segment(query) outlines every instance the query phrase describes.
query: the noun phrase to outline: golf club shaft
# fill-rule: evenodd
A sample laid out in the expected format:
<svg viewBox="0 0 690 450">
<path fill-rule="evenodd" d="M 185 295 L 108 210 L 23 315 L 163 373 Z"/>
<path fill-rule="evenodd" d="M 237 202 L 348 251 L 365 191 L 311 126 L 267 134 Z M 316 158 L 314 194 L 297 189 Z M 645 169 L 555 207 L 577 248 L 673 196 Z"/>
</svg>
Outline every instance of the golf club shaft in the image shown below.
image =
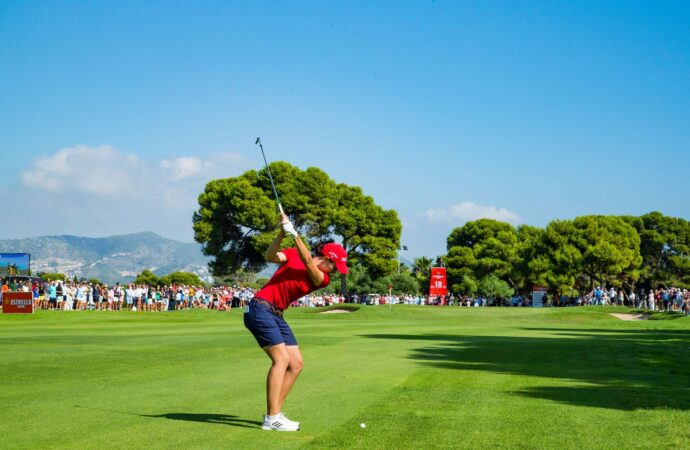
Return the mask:
<svg viewBox="0 0 690 450">
<path fill-rule="evenodd" d="M 258 144 L 261 150 L 262 154 L 265 164 L 269 177 L 270 182 L 277 202 L 278 208 L 281 214 L 285 214 L 284 213 L 274 182 L 263 148 L 262 144 L 259 137 L 257 137 L 255 144 Z"/>
</svg>

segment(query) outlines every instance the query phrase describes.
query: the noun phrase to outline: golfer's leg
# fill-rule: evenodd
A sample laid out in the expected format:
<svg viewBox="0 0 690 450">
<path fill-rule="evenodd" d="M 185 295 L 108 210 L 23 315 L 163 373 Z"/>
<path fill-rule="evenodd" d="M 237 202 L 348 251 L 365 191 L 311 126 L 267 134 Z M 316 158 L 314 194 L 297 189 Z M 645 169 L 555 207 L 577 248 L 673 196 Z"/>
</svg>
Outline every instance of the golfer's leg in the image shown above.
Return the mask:
<svg viewBox="0 0 690 450">
<path fill-rule="evenodd" d="M 267 414 L 272 415 L 276 415 L 280 413 L 281 401 L 281 393 L 290 360 L 286 345 L 284 343 L 271 346 L 263 347 L 264 350 L 272 360 L 272 365 L 268 373 L 267 380 Z"/>
<path fill-rule="evenodd" d="M 289 357 L 289 364 L 284 378 L 280 396 L 279 406 L 279 410 L 282 410 L 282 407 L 286 398 L 303 368 L 304 364 L 303 358 L 297 345 L 285 346 Z"/>
</svg>

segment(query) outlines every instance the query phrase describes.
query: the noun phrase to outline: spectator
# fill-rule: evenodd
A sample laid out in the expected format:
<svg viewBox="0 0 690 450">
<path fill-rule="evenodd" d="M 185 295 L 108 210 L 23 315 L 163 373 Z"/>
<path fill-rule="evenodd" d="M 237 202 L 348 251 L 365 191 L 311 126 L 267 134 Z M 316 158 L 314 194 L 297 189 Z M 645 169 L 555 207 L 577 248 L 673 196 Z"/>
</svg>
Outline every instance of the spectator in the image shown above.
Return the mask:
<svg viewBox="0 0 690 450">
<path fill-rule="evenodd" d="M 119 283 L 116 283 L 113 289 L 113 293 L 114 299 L 113 306 L 114 310 L 121 310 L 122 306 L 122 299 L 123 293 Z"/>
<path fill-rule="evenodd" d="M 130 284 L 125 290 L 125 301 L 126 309 L 127 311 L 131 311 L 134 306 L 134 288 L 132 284 Z"/>
<path fill-rule="evenodd" d="M 662 288 L 660 295 L 661 295 L 661 299 L 664 309 L 665 312 L 669 311 L 669 296 L 667 291 L 663 289 Z"/>
<path fill-rule="evenodd" d="M 56 304 L 57 302 L 56 308 L 59 309 L 63 309 L 63 299 L 64 289 L 61 281 L 58 281 L 55 289 L 56 299 Z"/>
<path fill-rule="evenodd" d="M 683 295 L 680 289 L 673 289 L 675 290 L 674 295 L 674 311 L 682 312 L 683 306 Z"/>
<path fill-rule="evenodd" d="M 85 310 L 86 308 L 86 294 L 84 286 L 81 284 L 79 284 L 76 289 L 75 293 L 76 303 L 76 309 L 79 310 Z"/>
</svg>

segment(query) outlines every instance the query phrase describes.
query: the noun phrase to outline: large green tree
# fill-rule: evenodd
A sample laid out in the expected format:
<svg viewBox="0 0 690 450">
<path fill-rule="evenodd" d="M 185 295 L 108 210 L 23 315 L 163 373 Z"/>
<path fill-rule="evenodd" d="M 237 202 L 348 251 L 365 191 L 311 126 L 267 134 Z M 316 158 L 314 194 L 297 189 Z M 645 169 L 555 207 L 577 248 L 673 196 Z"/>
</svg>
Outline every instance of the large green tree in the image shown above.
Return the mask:
<svg viewBox="0 0 690 450">
<path fill-rule="evenodd" d="M 65 274 L 59 273 L 52 273 L 38 272 L 37 276 L 47 281 L 65 281 L 66 279 L 67 278 Z"/>
<path fill-rule="evenodd" d="M 186 272 L 179 272 L 173 272 L 160 278 L 160 284 L 163 285 L 175 284 L 179 285 L 198 286 L 202 286 L 206 284 L 194 273 Z"/>
<path fill-rule="evenodd" d="M 448 238 L 448 252 L 446 259 L 451 289 L 463 292 L 474 290 L 474 286 L 490 275 L 507 282 L 515 290 L 528 291 L 533 284 L 546 285 L 554 292 L 569 294 L 575 289 L 591 288 L 594 283 L 608 284 L 617 286 L 634 284 L 640 275 L 639 268 L 642 262 L 640 251 L 640 237 L 628 220 L 613 216 L 584 216 L 571 220 L 554 220 L 544 229 L 523 225 L 516 229 L 509 224 L 489 219 L 482 219 L 468 223 L 452 231 Z M 683 247 L 677 237 L 684 229 L 678 222 L 669 228 L 680 230 L 662 240 L 676 243 L 673 249 L 682 249 L 668 256 L 677 264 L 679 275 L 687 260 L 681 256 Z M 657 251 L 670 247 L 657 243 Z M 645 225 L 641 220 L 636 223 L 641 230 Z"/>
<path fill-rule="evenodd" d="M 406 271 L 389 275 L 380 279 L 379 293 L 388 293 L 388 286 L 390 286 L 393 295 L 410 294 L 417 294 L 419 291 L 419 287 L 416 278 L 409 272 Z"/>
<path fill-rule="evenodd" d="M 358 264 L 356 264 L 349 267 L 348 282 L 348 290 L 350 294 L 356 294 L 360 295 L 364 294 L 377 293 L 380 287 L 378 283 L 375 283 L 373 279 L 369 276 L 365 268 Z"/>
<path fill-rule="evenodd" d="M 517 235 L 518 241 L 516 259 L 513 271 L 512 278 L 515 282 L 514 288 L 524 291 L 529 291 L 535 285 L 548 285 L 547 277 L 551 266 L 544 247 L 544 238 L 545 230 L 537 227 L 526 225 L 520 225 L 517 230 Z"/>
<path fill-rule="evenodd" d="M 531 278 L 541 281 L 535 284 L 542 284 L 559 293 L 569 293 L 574 289 L 579 276 L 583 272 L 582 259 L 582 251 L 585 243 L 579 247 L 575 244 L 578 239 L 578 232 L 573 221 L 560 221 L 556 220 L 548 224 L 540 240 L 533 241 L 534 248 L 530 252 L 539 256 L 528 265 L 531 272 Z"/>
<path fill-rule="evenodd" d="M 317 228 L 321 234 L 314 237 L 320 240 L 329 240 L 339 237 L 343 246 L 348 253 L 348 258 L 354 263 L 358 263 L 365 267 L 371 277 L 375 279 L 395 272 L 398 264 L 396 258 L 402 230 L 402 225 L 395 210 L 386 210 L 375 204 L 373 198 L 365 195 L 359 187 L 354 187 L 343 184 L 337 184 L 331 209 L 324 211 L 325 219 L 314 219 L 325 223 Z M 342 283 L 341 290 L 345 291 L 346 277 L 341 277 Z"/>
<path fill-rule="evenodd" d="M 350 265 L 362 264 L 373 279 L 393 273 L 397 267 L 396 254 L 399 243 L 402 226 L 396 212 L 376 205 L 372 197 L 365 195 L 360 188 L 336 182 L 320 169 L 311 167 L 303 171 L 285 162 L 273 162 L 270 167 L 284 209 L 309 245 L 315 247 L 329 241 L 339 241 L 347 251 Z M 210 265 L 215 276 L 230 274 L 240 269 L 258 271 L 266 265 L 262 254 L 277 234 L 277 225 L 279 221 L 267 172 L 263 169 L 258 172 L 251 170 L 237 177 L 209 181 L 199 199 L 199 209 L 194 213 L 193 224 L 196 241 L 200 243 L 205 254 L 214 257 Z M 345 277 L 341 278 L 344 291 Z"/>
<path fill-rule="evenodd" d="M 457 290 L 468 283 L 467 277 L 475 281 L 483 279 L 487 276 L 492 275 L 516 285 L 512 279 L 518 259 L 518 236 L 517 231 L 511 224 L 490 219 L 481 219 L 465 223 L 462 227 L 456 228 L 451 232 L 447 240 L 448 253 L 445 259 L 448 270 L 449 284 L 452 290 Z"/>
<path fill-rule="evenodd" d="M 136 284 L 143 284 L 151 286 L 158 286 L 160 283 L 160 278 L 154 274 L 154 273 L 147 269 L 146 269 L 139 273 L 133 282 Z"/>
<path fill-rule="evenodd" d="M 679 286 L 690 289 L 690 222 L 684 219 L 666 216 L 659 212 L 652 212 L 640 217 L 625 217 L 623 218 L 635 228 L 641 239 L 640 249 L 643 260 L 640 270 L 640 284 L 648 289 L 666 286 Z"/>
<path fill-rule="evenodd" d="M 553 221 L 547 227 L 544 234 L 543 250 L 548 259 L 546 278 L 550 286 L 563 294 L 574 288 L 589 289 L 595 284 L 600 284 L 620 286 L 624 284 L 632 285 L 639 277 L 639 268 L 642 262 L 640 251 L 640 237 L 632 226 L 620 217 L 612 216 L 591 216 L 578 217 L 571 221 Z"/>
<path fill-rule="evenodd" d="M 411 272 L 417 281 L 418 285 L 418 291 L 425 294 L 429 294 L 430 279 L 432 263 L 431 259 L 425 256 L 423 256 L 414 259 Z"/>
<path fill-rule="evenodd" d="M 495 275 L 492 274 L 485 277 L 479 282 L 478 287 L 479 292 L 490 299 L 490 304 L 494 304 L 499 306 L 502 304 L 502 300 L 507 300 L 513 295 L 514 291 L 508 284 L 506 281 L 500 279 Z"/>
</svg>

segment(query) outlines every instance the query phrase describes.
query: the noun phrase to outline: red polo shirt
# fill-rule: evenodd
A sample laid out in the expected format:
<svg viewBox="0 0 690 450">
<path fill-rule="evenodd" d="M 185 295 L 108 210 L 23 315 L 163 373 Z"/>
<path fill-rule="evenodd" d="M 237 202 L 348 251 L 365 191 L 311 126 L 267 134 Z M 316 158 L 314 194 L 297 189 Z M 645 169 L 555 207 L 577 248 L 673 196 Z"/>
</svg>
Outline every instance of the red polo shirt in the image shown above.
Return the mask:
<svg viewBox="0 0 690 450">
<path fill-rule="evenodd" d="M 300 257 L 296 248 L 288 248 L 280 251 L 286 256 L 287 261 L 281 265 L 269 281 L 260 291 L 256 293 L 255 297 L 265 300 L 273 304 L 280 310 L 285 310 L 293 302 L 316 290 L 327 287 L 330 282 L 328 274 L 324 272 L 324 279 L 320 286 L 315 286 L 309 277 L 306 267 Z"/>
</svg>

